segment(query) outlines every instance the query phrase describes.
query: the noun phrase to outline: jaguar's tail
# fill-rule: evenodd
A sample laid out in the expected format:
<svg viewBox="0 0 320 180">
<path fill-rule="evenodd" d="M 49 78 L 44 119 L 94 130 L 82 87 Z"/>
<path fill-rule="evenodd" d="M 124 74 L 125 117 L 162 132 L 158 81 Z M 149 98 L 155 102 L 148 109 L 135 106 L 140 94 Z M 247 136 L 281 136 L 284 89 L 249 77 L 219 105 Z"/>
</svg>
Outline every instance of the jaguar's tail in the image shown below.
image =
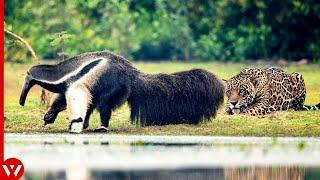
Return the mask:
<svg viewBox="0 0 320 180">
<path fill-rule="evenodd" d="M 300 110 L 309 110 L 307 111 L 316 110 L 320 110 L 320 103 L 319 103 L 316 105 L 311 106 L 307 105 L 303 105 L 302 109 Z"/>
</svg>

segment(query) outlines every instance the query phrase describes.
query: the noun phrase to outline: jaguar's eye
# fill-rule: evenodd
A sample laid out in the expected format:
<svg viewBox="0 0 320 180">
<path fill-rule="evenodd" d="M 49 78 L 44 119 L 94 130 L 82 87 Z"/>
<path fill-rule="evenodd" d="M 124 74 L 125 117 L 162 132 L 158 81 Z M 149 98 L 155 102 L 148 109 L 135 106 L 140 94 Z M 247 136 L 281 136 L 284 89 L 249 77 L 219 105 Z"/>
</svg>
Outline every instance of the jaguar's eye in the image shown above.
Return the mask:
<svg viewBox="0 0 320 180">
<path fill-rule="evenodd" d="M 246 91 L 243 89 L 239 89 L 239 94 L 241 97 L 245 96 Z"/>
<path fill-rule="evenodd" d="M 226 95 L 229 96 L 230 96 L 230 90 L 226 90 Z"/>
</svg>

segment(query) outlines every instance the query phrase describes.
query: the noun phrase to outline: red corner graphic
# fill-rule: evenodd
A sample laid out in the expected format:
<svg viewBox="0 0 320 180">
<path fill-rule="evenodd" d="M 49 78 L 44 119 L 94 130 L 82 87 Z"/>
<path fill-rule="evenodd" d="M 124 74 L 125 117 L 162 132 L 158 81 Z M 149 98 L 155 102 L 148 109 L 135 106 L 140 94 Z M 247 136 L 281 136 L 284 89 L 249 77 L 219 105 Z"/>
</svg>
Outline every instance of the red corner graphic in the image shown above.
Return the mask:
<svg viewBox="0 0 320 180">
<path fill-rule="evenodd" d="M 14 158 L 9 158 L 4 161 L 1 168 L 0 176 L 1 180 L 16 180 L 20 178 L 23 175 L 24 171 L 24 166 L 22 162 L 18 159 Z"/>
</svg>

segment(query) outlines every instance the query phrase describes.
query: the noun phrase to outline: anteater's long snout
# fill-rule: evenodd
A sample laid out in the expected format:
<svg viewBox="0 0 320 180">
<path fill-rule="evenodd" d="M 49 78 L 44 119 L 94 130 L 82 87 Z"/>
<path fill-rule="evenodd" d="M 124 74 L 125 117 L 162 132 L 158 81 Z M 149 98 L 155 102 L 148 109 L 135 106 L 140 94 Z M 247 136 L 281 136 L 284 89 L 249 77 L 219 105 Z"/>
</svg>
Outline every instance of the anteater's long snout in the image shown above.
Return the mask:
<svg viewBox="0 0 320 180">
<path fill-rule="evenodd" d="M 23 87 L 21 91 L 20 99 L 19 102 L 21 106 L 24 106 L 26 98 L 30 89 L 35 85 L 35 83 L 32 77 L 28 74 L 25 78 L 25 81 Z"/>
</svg>

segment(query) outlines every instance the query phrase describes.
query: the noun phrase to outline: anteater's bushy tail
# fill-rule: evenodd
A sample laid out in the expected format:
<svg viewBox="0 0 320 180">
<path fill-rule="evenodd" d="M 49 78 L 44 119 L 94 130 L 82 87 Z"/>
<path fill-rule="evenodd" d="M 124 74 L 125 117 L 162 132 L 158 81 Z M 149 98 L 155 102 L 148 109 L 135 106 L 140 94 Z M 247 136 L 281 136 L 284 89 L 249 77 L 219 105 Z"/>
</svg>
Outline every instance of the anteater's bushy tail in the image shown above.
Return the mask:
<svg viewBox="0 0 320 180">
<path fill-rule="evenodd" d="M 217 110 L 222 103 L 224 98 L 224 87 L 220 79 L 211 73 L 200 69 L 195 69 L 188 71 L 180 72 L 172 74 L 162 74 L 152 75 L 140 74 L 135 83 L 128 101 L 131 108 L 131 121 L 139 124 L 143 126 L 152 125 L 181 124 L 179 123 L 196 124 L 203 120 L 209 120 L 216 115 Z"/>
</svg>

